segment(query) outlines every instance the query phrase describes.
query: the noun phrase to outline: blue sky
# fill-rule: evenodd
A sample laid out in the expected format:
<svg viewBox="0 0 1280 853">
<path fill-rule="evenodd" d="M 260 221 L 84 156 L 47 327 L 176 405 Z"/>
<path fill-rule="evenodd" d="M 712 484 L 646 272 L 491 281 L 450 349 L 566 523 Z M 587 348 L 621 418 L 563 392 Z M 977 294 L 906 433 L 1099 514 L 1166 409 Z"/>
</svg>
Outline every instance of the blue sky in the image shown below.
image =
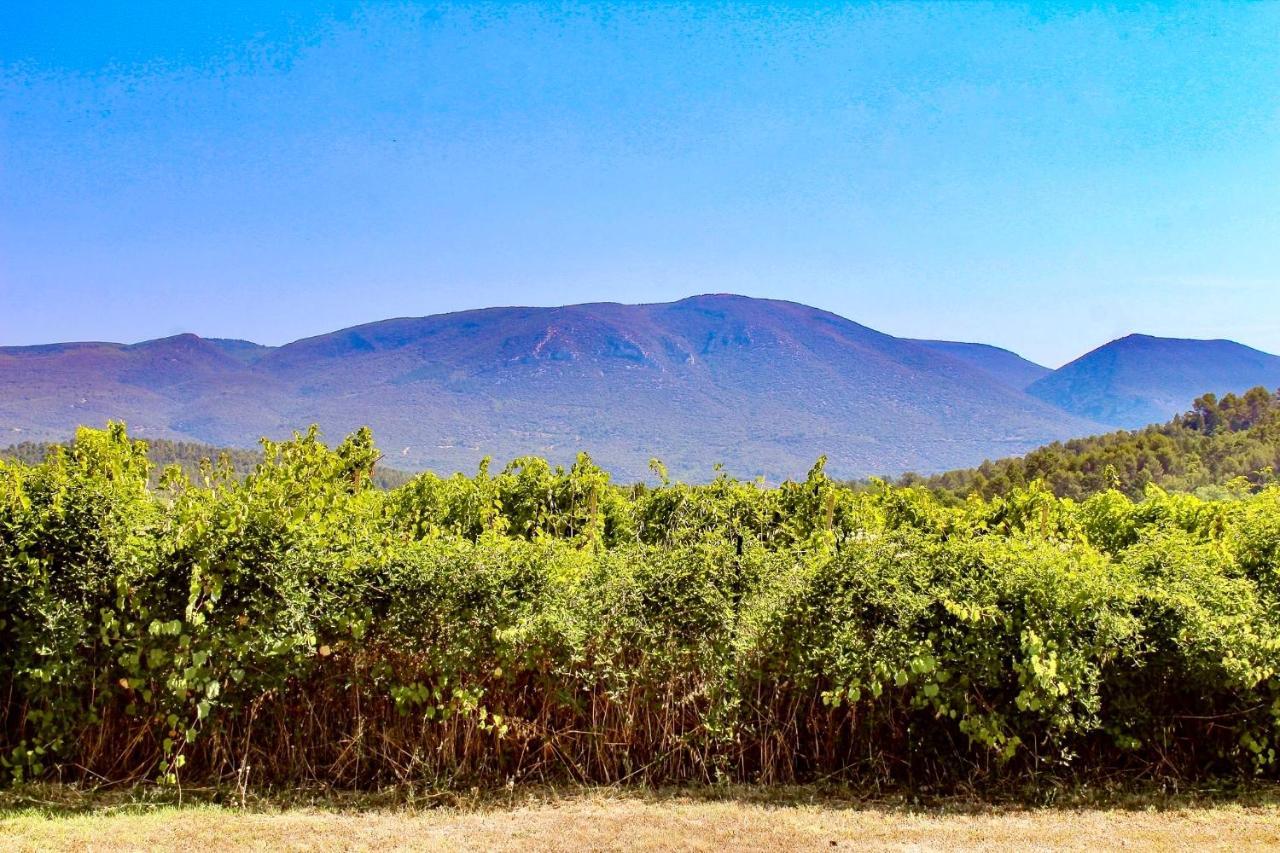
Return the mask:
<svg viewBox="0 0 1280 853">
<path fill-rule="evenodd" d="M 136 340 L 184 331 L 277 343 L 369 320 L 492 305 L 664 300 L 719 290 L 804 301 L 893 334 L 995 342 L 1053 366 L 1126 332 L 1230 338 L 1280 353 L 1280 4 L 1091 6 L 1065 4 L 919 5 L 465 5 L 234 2 L 68 3 L 45 0 L 0 6 L 0 345 L 83 339 Z"/>
</svg>

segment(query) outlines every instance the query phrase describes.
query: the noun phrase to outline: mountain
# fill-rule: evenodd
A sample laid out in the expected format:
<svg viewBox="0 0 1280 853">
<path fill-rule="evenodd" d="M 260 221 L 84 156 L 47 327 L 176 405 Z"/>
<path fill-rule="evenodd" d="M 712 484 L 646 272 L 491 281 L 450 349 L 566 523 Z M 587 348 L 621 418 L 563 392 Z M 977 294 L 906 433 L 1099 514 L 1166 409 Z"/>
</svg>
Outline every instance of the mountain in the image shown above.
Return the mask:
<svg viewBox="0 0 1280 853">
<path fill-rule="evenodd" d="M 1042 366 L 1008 350 L 985 344 L 930 340 L 914 340 L 915 343 L 961 360 L 994 376 L 1005 384 L 1021 390 L 1052 372 L 1049 368 Z"/>
<path fill-rule="evenodd" d="M 1257 385 L 1272 389 L 1280 387 L 1280 358 L 1230 341 L 1161 338 L 1135 334 L 1106 344 L 1026 387 L 1028 393 L 1078 416 L 1129 429 L 1166 421 L 1186 408 L 1188 402 L 1205 393 L 1239 393 Z"/>
<path fill-rule="evenodd" d="M 209 343 L 213 345 L 227 355 L 245 364 L 251 364 L 272 348 L 246 340 L 209 338 Z"/>
<path fill-rule="evenodd" d="M 276 413 L 288 396 L 288 389 L 214 342 L 189 333 L 130 345 L 95 342 L 0 348 L 0 430 L 17 440 L 56 441 L 67 438 L 78 424 L 101 425 L 110 419 L 126 419 L 137 437 L 202 441 L 204 436 L 218 435 L 229 446 L 252 447 L 260 436 L 286 434 L 293 425 L 280 420 Z"/>
<path fill-rule="evenodd" d="M 966 358 L 872 330 L 839 316 L 795 303 L 709 294 L 665 304 L 633 305 L 606 303 L 547 308 L 497 308 L 371 323 L 271 348 L 185 335 L 132 345 L 92 343 L 0 349 L 0 427 L 18 441 L 63 440 L 77 424 L 124 418 L 135 435 L 249 448 L 263 434 L 276 438 L 315 421 L 333 439 L 368 423 L 394 467 L 471 471 L 484 454 L 502 461 L 528 453 L 566 463 L 584 449 L 622 480 L 645 477 L 650 457 L 662 458 L 673 475 L 700 481 L 720 462 L 735 476 L 800 477 L 820 454 L 829 455 L 828 471 L 842 477 L 946 470 L 1029 450 L 1049 441 L 1098 431 L 1099 424 L 1072 417 L 1011 386 Z"/>
</svg>

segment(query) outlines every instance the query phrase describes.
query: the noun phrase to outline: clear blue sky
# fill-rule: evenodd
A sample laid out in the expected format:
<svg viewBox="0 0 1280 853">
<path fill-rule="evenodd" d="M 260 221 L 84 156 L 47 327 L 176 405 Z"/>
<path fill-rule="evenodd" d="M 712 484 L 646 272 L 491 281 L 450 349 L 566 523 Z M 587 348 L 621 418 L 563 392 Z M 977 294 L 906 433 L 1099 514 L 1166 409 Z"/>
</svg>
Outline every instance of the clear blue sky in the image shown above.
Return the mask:
<svg viewBox="0 0 1280 853">
<path fill-rule="evenodd" d="M 1086 7 L 1065 4 L 778 6 L 612 4 L 523 6 L 238 2 L 70 3 L 46 0 L 0 4 L 0 345 L 81 339 L 136 340 L 184 331 L 277 343 L 369 320 L 492 305 L 664 300 L 721 290 L 808 302 L 894 334 L 994 342 L 1053 366 L 1126 332 L 1230 338 L 1280 353 L 1280 4 Z"/>
</svg>

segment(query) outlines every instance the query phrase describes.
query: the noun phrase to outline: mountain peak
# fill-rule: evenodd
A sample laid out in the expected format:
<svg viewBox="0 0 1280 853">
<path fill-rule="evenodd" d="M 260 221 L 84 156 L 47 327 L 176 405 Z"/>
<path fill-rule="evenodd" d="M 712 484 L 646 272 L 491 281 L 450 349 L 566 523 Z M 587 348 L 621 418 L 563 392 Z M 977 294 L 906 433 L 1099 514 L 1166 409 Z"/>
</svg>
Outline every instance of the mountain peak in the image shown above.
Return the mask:
<svg viewBox="0 0 1280 853">
<path fill-rule="evenodd" d="M 145 340 L 128 346 L 133 349 L 144 350 L 176 350 L 196 348 L 206 348 L 216 350 L 216 346 L 197 335 L 189 332 L 185 332 L 159 338 Z"/>
<path fill-rule="evenodd" d="M 1242 392 L 1254 386 L 1280 387 L 1280 358 L 1229 340 L 1168 338 L 1133 333 L 1099 347 L 1027 387 L 1028 393 L 1076 414 L 1120 427 L 1135 428 L 1167 420 L 1186 409 L 1192 400 L 1204 393 Z"/>
</svg>

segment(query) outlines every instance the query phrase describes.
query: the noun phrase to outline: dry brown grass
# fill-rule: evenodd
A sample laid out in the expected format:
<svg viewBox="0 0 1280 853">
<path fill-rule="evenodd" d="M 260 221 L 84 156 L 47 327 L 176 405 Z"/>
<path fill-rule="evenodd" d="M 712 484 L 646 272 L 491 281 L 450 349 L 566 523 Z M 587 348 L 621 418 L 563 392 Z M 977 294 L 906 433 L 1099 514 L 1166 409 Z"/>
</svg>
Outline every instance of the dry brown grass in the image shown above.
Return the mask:
<svg viewBox="0 0 1280 853">
<path fill-rule="evenodd" d="M 22 850 L 278 849 L 299 850 L 435 849 L 442 850 L 605 850 L 624 849 L 737 850 L 852 849 L 891 850 L 1083 850 L 1116 849 L 1165 850 L 1200 849 L 1260 850 L 1280 848 L 1280 796 L 1270 792 L 1227 800 L 1133 799 L 1105 805 L 1040 808 L 945 799 L 921 808 L 886 800 L 871 802 L 804 789 L 651 792 L 590 789 L 566 793 L 540 792 L 456 800 L 433 807 L 405 799 L 395 805 L 336 799 L 326 806 L 284 806 L 261 803 L 242 809 L 205 803 L 192 805 L 146 804 L 135 799 L 64 797 L 44 806 L 29 796 L 25 805 L 9 804 L 0 815 L 0 848 Z"/>
</svg>

